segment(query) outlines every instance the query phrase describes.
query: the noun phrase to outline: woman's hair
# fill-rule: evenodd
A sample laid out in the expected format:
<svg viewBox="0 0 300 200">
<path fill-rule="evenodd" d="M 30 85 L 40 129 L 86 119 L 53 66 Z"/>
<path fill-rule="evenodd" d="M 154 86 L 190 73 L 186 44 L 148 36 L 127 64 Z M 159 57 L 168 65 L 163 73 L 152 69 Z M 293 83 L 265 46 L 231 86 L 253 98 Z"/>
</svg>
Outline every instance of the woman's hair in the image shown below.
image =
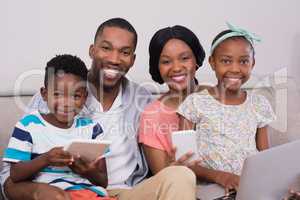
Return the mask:
<svg viewBox="0 0 300 200">
<path fill-rule="evenodd" d="M 216 48 L 223 42 L 230 39 L 243 39 L 247 42 L 248 42 L 252 50 L 253 54 L 254 57 L 255 53 L 253 45 L 243 36 L 231 36 L 233 37 L 229 37 L 224 40 L 223 40 L 212 50 L 211 55 L 213 55 Z M 221 32 L 217 35 L 216 36 L 213 40 L 211 44 L 211 47 L 213 47 L 217 40 L 218 40 L 223 36 L 229 33 L 231 33 L 234 31 L 227 29 L 229 30 L 225 30 Z"/>
<path fill-rule="evenodd" d="M 159 30 L 155 33 L 150 42 L 149 49 L 149 71 L 153 80 L 161 84 L 164 83 L 159 71 L 159 61 L 162 50 L 166 43 L 171 39 L 178 39 L 186 43 L 191 49 L 196 59 L 197 67 L 198 70 L 198 67 L 202 66 L 205 56 L 205 52 L 199 40 L 195 34 L 192 31 L 185 27 L 178 25 L 171 27 L 167 27 Z"/>
</svg>

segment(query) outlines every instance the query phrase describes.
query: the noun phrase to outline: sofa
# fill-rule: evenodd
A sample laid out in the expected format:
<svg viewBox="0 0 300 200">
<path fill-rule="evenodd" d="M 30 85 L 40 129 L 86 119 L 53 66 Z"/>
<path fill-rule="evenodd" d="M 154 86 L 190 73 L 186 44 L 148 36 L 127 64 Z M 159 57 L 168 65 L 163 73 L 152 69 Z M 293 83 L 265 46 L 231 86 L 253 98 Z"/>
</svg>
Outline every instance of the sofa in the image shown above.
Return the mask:
<svg viewBox="0 0 300 200">
<path fill-rule="evenodd" d="M 32 95 L 23 95 L 19 96 L 9 95 L 0 96 L 0 106 L 1 110 L 0 131 L 0 170 L 2 165 L 1 160 L 5 147 L 6 147 L 13 128 L 15 124 L 18 120 L 22 116 L 24 112 L 24 108 L 31 99 Z M 279 131 L 271 126 L 269 129 L 269 134 L 271 146 L 275 146 L 289 141 L 286 133 Z M 251 89 L 247 89 L 261 94 L 267 97 L 271 103 L 276 113 L 275 104 L 276 106 L 276 90 L 273 88 L 264 87 L 266 88 Z M 0 200 L 3 200 L 1 196 Z M 275 124 L 279 122 L 274 122 Z"/>
</svg>

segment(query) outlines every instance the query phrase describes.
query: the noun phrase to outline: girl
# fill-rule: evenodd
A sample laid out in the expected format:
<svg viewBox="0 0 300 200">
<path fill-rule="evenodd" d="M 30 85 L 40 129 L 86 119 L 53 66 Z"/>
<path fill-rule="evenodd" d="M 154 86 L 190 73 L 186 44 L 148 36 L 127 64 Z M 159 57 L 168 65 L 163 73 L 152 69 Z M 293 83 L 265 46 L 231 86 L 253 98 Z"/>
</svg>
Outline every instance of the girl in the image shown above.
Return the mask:
<svg viewBox="0 0 300 200">
<path fill-rule="evenodd" d="M 178 26 L 164 28 L 156 32 L 152 38 L 149 47 L 150 61 L 149 59 L 150 71 L 153 80 L 161 84 L 166 83 L 169 89 L 169 91 L 147 106 L 141 116 L 139 135 L 139 142 L 143 144 L 143 148 L 150 168 L 153 174 L 157 173 L 162 169 L 170 165 L 173 160 L 172 152 L 172 146 L 170 138 L 170 133 L 179 129 L 179 119 L 176 113 L 177 108 L 187 95 L 200 88 L 196 87 L 195 72 L 202 64 L 205 57 L 205 53 L 198 39 L 194 33 L 185 27 L 177 25 Z M 177 164 L 184 161 L 192 155 L 188 153 L 180 159 Z"/>
<path fill-rule="evenodd" d="M 269 103 L 265 97 L 247 92 L 240 88 L 249 78 L 255 63 L 253 42 L 259 40 L 256 36 L 242 29 L 240 29 L 228 24 L 229 29 L 218 34 L 212 43 L 209 62 L 216 75 L 218 81 L 216 86 L 200 92 L 192 94 L 186 98 L 184 102 L 178 107 L 178 112 L 181 116 L 180 123 L 180 129 L 191 129 L 196 128 L 197 136 L 198 152 L 202 161 L 200 166 L 196 166 L 192 169 L 198 177 L 208 181 L 214 182 L 224 187 L 226 191 L 238 188 L 239 178 L 245 158 L 260 151 L 268 148 L 267 124 L 274 120 L 275 116 Z"/>
</svg>

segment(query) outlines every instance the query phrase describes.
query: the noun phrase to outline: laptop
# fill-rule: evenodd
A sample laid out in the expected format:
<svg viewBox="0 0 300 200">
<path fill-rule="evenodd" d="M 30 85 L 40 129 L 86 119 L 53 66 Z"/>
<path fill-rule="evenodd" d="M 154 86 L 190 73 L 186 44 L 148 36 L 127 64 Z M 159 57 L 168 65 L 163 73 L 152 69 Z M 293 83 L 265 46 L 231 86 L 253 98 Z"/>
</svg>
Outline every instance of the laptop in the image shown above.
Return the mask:
<svg viewBox="0 0 300 200">
<path fill-rule="evenodd" d="M 245 161 L 240 180 L 240 184 L 236 196 L 233 194 L 228 197 L 224 197 L 225 193 L 223 188 L 216 184 L 198 185 L 197 198 L 203 200 L 225 199 L 230 200 L 280 200 L 288 195 L 288 189 L 292 188 L 296 190 L 300 190 L 300 140 L 295 141 L 271 148 L 249 157 Z"/>
</svg>

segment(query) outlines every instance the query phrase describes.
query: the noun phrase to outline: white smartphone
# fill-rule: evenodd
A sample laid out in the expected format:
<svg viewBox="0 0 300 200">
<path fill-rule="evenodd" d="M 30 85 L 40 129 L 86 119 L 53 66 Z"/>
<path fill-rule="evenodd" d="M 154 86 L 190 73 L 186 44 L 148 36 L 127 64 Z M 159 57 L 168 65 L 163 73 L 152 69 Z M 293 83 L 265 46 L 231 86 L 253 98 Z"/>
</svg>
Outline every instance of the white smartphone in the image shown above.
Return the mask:
<svg viewBox="0 0 300 200">
<path fill-rule="evenodd" d="M 104 157 L 108 155 L 109 153 L 109 147 L 111 143 L 111 141 L 107 140 L 101 140 L 83 139 L 75 139 L 77 140 L 73 140 L 65 146 L 64 145 L 64 150 L 70 153 L 75 156 L 78 155 L 83 157 L 89 160 L 90 161 L 92 161 L 100 157 Z"/>
<path fill-rule="evenodd" d="M 194 153 L 192 157 L 188 160 L 190 161 L 195 160 L 199 158 L 198 154 L 196 138 L 196 132 L 193 130 L 184 130 L 180 131 L 174 131 L 172 134 L 172 140 L 173 146 L 175 146 L 177 150 L 176 153 L 176 160 L 180 158 L 182 156 L 190 151 Z"/>
</svg>

